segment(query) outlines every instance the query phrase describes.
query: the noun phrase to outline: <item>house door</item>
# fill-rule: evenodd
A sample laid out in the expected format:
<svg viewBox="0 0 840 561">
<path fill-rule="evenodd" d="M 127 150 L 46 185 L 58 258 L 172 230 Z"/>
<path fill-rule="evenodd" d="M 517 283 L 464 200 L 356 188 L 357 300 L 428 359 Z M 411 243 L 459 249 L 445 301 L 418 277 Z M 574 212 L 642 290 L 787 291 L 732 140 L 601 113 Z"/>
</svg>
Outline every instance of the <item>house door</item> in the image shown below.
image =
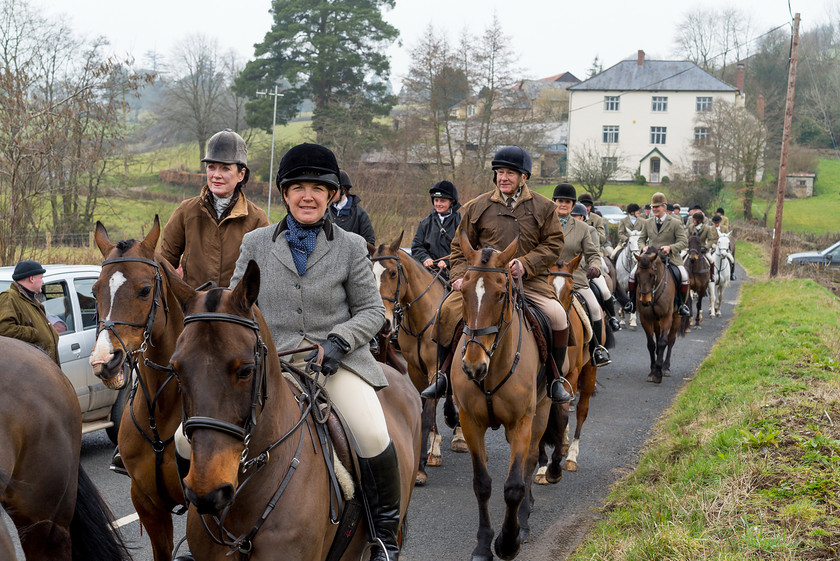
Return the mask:
<svg viewBox="0 0 840 561">
<path fill-rule="evenodd" d="M 651 158 L 650 163 L 649 182 L 655 184 L 660 182 L 660 162 L 661 162 L 659 158 Z"/>
</svg>

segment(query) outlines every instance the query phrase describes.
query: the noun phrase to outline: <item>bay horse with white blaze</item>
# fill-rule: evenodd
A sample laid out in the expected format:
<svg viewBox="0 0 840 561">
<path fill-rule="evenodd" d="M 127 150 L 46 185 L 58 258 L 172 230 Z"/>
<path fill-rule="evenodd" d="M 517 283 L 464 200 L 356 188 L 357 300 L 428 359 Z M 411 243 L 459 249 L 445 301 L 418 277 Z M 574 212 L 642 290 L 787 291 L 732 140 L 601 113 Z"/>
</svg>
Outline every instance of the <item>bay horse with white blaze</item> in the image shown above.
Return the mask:
<svg viewBox="0 0 840 561">
<path fill-rule="evenodd" d="M 531 486 L 538 455 L 538 445 L 547 424 L 551 402 L 538 375 L 541 365 L 536 341 L 526 325 L 508 264 L 517 251 L 518 238 L 501 252 L 488 248 L 474 250 L 463 232 L 460 241 L 468 266 L 462 282 L 464 332 L 460 339 L 463 360 L 453 362 L 451 380 L 464 435 L 471 455 L 473 471 L 473 486 L 479 509 L 479 527 L 471 561 L 490 561 L 493 557 L 490 548 L 494 533 L 488 506 L 493 483 L 487 470 L 486 429 L 503 426 L 510 446 L 510 463 L 504 486 L 505 516 L 494 547 L 497 556 L 506 560 L 515 558 L 530 531 L 528 521 L 533 503 Z"/>
<path fill-rule="evenodd" d="M 386 322 L 392 332 L 396 330 L 401 352 L 407 364 L 409 377 L 418 392 L 426 388 L 436 372 L 438 359 L 438 346 L 434 339 L 440 305 L 447 293 L 444 283 L 399 247 L 404 233 L 400 234 L 390 245 L 381 244 L 372 251 L 373 272 L 386 311 Z M 428 452 L 424 449 L 421 460 L 417 484 L 422 485 L 427 482 L 426 465 L 441 466 L 440 439 L 435 420 L 437 402 L 433 400 L 423 400 L 422 439 L 429 444 Z M 464 448 L 456 451 L 468 451 L 461 437 Z M 460 427 L 455 433 L 460 436 Z M 453 447 L 457 438 L 453 437 Z M 447 406 L 455 408 L 450 402 Z"/>
<path fill-rule="evenodd" d="M 104 225 L 97 221 L 94 239 L 105 260 L 99 278 L 93 287 L 99 320 L 97 341 L 90 358 L 94 373 L 110 388 L 115 389 L 134 382 L 129 405 L 125 408 L 118 436 L 118 446 L 125 466 L 131 478 L 131 499 L 141 523 L 148 533 L 155 561 L 170 561 L 173 548 L 173 531 L 172 512 L 185 503 L 176 467 L 173 437 L 181 421 L 181 402 L 176 380 L 151 367 L 146 363 L 168 364 L 178 336 L 183 328 L 183 313 L 154 253 L 161 230 L 157 215 L 152 228 L 143 241 L 127 240 L 111 243 Z"/>
<path fill-rule="evenodd" d="M 312 392 L 285 379 L 270 331 L 256 303 L 260 288 L 259 266 L 251 260 L 234 290 L 217 288 L 204 292 L 195 291 L 181 280 L 167 262 L 163 268 L 185 313 L 185 328 L 178 340 L 169 367 L 179 380 L 183 399 L 184 429 L 191 442 L 191 462 L 183 484 L 190 503 L 186 534 L 192 554 L 201 561 L 222 561 L 237 553 L 237 559 L 302 561 L 325 560 L 340 526 L 332 519 L 334 500 L 330 471 L 325 457 L 331 450 L 314 425 L 319 422 Z M 400 519 L 404 519 L 416 477 L 420 448 L 420 400 L 406 378 L 387 365 L 381 365 L 390 385 L 378 392 L 399 462 L 401 495 Z M 339 560 L 360 560 L 366 547 L 365 531 L 357 531 Z M 357 528 L 367 527 L 363 519 Z"/>
<path fill-rule="evenodd" d="M 82 421 L 76 392 L 60 368 L 37 347 L 16 339 L 0 337 L 0 354 L 3 358 L 0 368 L 0 472 L 0 502 L 16 527 L 23 552 L 27 561 L 118 561 L 131 559 L 118 532 L 112 529 L 114 520 L 104 501 L 80 464 L 81 434 Z M 15 556 L 8 533 L 0 520 L 0 559 L 13 560 Z"/>
<path fill-rule="evenodd" d="M 650 357 L 650 372 L 646 381 L 657 383 L 661 383 L 663 375 L 670 376 L 670 362 L 672 349 L 678 334 L 683 337 L 687 322 L 681 321 L 675 301 L 679 288 L 679 281 L 675 279 L 669 268 L 666 257 L 659 248 L 649 247 L 647 252 L 636 258 L 638 262 L 636 274 L 637 298 L 636 306 L 647 340 L 647 346 Z"/>
</svg>

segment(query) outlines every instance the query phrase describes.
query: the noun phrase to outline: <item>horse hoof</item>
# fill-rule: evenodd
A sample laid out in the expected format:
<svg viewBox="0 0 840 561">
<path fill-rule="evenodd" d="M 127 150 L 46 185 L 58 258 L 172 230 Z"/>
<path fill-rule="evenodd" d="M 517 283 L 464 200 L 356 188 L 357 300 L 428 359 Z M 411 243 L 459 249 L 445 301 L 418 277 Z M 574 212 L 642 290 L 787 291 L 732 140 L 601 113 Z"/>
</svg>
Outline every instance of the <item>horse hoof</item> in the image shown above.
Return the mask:
<svg viewBox="0 0 840 561">
<path fill-rule="evenodd" d="M 420 487 L 427 485 L 427 481 L 428 477 L 426 473 L 418 472 L 415 481 L 415 486 Z"/>
<path fill-rule="evenodd" d="M 442 465 L 442 455 L 429 455 L 427 461 L 427 466 L 432 467 L 438 467 Z"/>
<path fill-rule="evenodd" d="M 567 459 L 564 463 L 564 464 L 563 468 L 568 471 L 575 472 L 578 470 L 578 465 L 576 461 Z"/>
<path fill-rule="evenodd" d="M 653 374 L 650 374 L 647 379 L 648 383 L 649 382 L 660 384 L 662 380 L 661 377 L 658 377 Z"/>
<path fill-rule="evenodd" d="M 473 554 L 471 557 L 471 561 L 493 561 L 493 556 L 488 554 L 489 555 L 481 555 Z"/>
<path fill-rule="evenodd" d="M 671 377 L 671 373 L 669 369 L 665 369 L 664 371 L 663 369 L 663 376 L 666 377 Z"/>
<path fill-rule="evenodd" d="M 520 542 L 517 534 L 517 537 L 512 544 L 505 544 L 504 534 L 500 534 L 496 539 L 494 543 L 495 554 L 501 559 L 506 561 L 514 559 L 518 554 L 520 550 Z"/>
<path fill-rule="evenodd" d="M 465 453 L 469 452 L 469 450 L 460 427 L 456 428 L 452 438 L 450 447 L 452 451 L 459 453 Z"/>
<path fill-rule="evenodd" d="M 558 469 L 556 473 L 552 473 L 552 470 L 549 470 L 546 475 L 546 480 L 548 484 L 555 484 L 559 483 L 562 479 L 562 470 Z"/>
</svg>

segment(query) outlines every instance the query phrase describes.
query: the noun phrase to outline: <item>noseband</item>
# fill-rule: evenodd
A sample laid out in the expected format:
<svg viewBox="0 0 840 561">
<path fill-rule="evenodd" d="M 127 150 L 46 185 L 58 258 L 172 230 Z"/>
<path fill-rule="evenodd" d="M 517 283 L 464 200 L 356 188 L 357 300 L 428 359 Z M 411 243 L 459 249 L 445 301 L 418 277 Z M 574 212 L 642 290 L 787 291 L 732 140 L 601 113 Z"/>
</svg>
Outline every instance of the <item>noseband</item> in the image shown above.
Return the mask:
<svg viewBox="0 0 840 561">
<path fill-rule="evenodd" d="M 219 431 L 239 439 L 245 443 L 243 458 L 247 457 L 251 432 L 256 424 L 258 415 L 265 402 L 266 390 L 266 365 L 267 347 L 263 342 L 259 333 L 259 324 L 254 320 L 230 314 L 206 312 L 189 315 L 184 318 L 185 327 L 190 323 L 205 321 L 233 323 L 251 329 L 254 333 L 256 339 L 254 347 L 254 361 L 256 372 L 252 382 L 250 412 L 243 426 L 238 425 L 210 417 L 196 416 L 187 418 L 183 424 L 183 430 L 188 439 L 196 428 L 201 428 Z"/>
<path fill-rule="evenodd" d="M 407 277 L 399 255 L 383 255 L 385 256 L 370 257 L 372 262 L 391 260 L 397 261 L 397 285 L 395 290 L 394 297 L 380 296 L 384 300 L 393 303 L 393 311 L 394 323 L 397 328 L 401 329 L 411 336 L 419 339 L 434 321 L 435 317 L 434 315 L 425 326 L 418 332 L 414 332 L 407 324 L 406 317 L 411 307 L 425 296 L 434 284 L 440 277 L 441 270 L 439 269 L 427 287 L 415 298 L 404 306 L 400 302 L 400 292 L 402 280 L 405 276 L 407 284 Z"/>
<path fill-rule="evenodd" d="M 653 288 L 650 290 L 642 290 L 640 286 L 640 295 L 644 295 L 651 294 L 653 299 L 651 303 L 651 307 L 655 305 L 657 301 L 665 291 L 664 289 L 667 287 L 667 280 L 669 273 L 668 268 L 668 264 L 660 258 L 656 257 L 662 263 L 663 270 L 661 279 L 657 280 L 657 272 L 652 263 L 645 267 L 639 265 L 639 269 L 642 270 L 653 269 L 652 275 L 653 279 Z"/>
</svg>

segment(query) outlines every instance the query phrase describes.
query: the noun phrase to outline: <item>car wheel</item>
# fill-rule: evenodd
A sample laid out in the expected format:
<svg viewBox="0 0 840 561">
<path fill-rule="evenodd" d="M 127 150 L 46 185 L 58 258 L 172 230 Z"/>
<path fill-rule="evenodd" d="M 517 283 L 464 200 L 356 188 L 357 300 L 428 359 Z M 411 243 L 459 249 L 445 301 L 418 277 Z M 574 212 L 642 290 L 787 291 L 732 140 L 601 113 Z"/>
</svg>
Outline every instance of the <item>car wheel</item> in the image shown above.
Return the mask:
<svg viewBox="0 0 840 561">
<path fill-rule="evenodd" d="M 112 407 L 110 415 L 110 421 L 113 422 L 113 426 L 105 429 L 107 435 L 113 444 L 117 446 L 118 435 L 122 417 L 131 389 L 132 384 L 129 382 L 119 392 L 116 400 Z"/>
</svg>

